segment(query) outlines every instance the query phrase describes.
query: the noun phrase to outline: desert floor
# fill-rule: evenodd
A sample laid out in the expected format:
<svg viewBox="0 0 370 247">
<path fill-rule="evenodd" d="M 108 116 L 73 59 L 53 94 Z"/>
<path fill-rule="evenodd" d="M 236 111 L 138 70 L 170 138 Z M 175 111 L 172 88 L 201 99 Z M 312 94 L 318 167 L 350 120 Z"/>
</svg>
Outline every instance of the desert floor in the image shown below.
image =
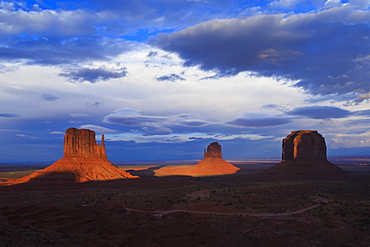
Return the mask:
<svg viewBox="0 0 370 247">
<path fill-rule="evenodd" d="M 23 184 L 12 186 L 0 186 L 0 246 L 213 246 L 370 246 L 370 167 L 352 161 L 344 160 L 337 163 L 343 169 L 352 171 L 353 175 L 343 178 L 273 178 L 264 176 L 261 172 L 275 164 L 275 161 L 253 161 L 232 163 L 243 169 L 237 174 L 213 177 L 204 177 L 196 178 L 184 176 L 154 177 L 152 172 L 163 164 L 129 165 L 118 166 L 142 178 L 136 179 L 64 184 Z M 1 166 L 0 175 L 4 180 L 24 176 L 42 167 Z"/>
</svg>

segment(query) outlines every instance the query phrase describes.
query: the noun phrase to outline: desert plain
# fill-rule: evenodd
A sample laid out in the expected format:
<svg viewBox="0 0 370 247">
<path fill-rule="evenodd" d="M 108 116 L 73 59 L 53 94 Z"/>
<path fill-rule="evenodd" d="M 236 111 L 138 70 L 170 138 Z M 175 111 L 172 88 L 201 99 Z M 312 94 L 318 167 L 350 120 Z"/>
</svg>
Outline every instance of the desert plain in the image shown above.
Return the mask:
<svg viewBox="0 0 370 247">
<path fill-rule="evenodd" d="M 240 160 L 228 161 L 240 169 L 236 174 L 205 177 L 177 176 L 155 176 L 155 170 L 165 166 L 186 166 L 186 164 L 173 164 L 169 162 L 148 164 L 115 164 L 121 169 L 140 178 L 74 183 L 25 183 L 8 186 L 0 186 L 0 246 L 7 246 L 370 246 L 370 161 L 369 157 L 335 157 L 332 161 L 337 166 L 349 172 L 348 176 L 338 178 L 334 177 L 307 178 L 267 176 L 263 171 L 275 165 L 280 160 Z M 0 177 L 4 181 L 25 176 L 46 166 L 3 164 L 0 168 Z"/>
</svg>

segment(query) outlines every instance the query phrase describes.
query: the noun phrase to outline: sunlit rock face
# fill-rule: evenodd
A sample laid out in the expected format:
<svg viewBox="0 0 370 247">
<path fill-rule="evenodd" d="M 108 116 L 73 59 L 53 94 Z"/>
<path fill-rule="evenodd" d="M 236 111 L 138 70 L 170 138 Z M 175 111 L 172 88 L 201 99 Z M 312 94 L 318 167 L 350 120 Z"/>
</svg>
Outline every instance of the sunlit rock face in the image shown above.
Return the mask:
<svg viewBox="0 0 370 247">
<path fill-rule="evenodd" d="M 181 175 L 197 177 L 206 176 L 212 176 L 232 174 L 236 173 L 236 172 L 241 169 L 237 167 L 222 159 L 222 155 L 221 146 L 216 142 L 212 142 L 207 148 L 204 152 L 204 158 L 195 165 L 194 166 L 178 167 L 164 167 L 158 170 L 154 171 L 156 176 L 160 176 Z"/>
<path fill-rule="evenodd" d="M 87 129 L 81 129 L 71 128 L 66 131 L 64 138 L 64 157 L 45 169 L 33 173 L 28 176 L 13 181 L 13 183 L 38 182 L 77 182 L 96 181 L 132 178 L 136 177 L 115 166 L 107 159 L 104 141 L 104 136 L 102 136 L 102 144 L 100 145 L 96 143 L 95 136 L 95 132 Z"/>
<path fill-rule="evenodd" d="M 327 160 L 326 147 L 325 139 L 315 130 L 297 130 L 299 131 L 294 131 L 283 140 L 282 145 L 282 161 L 264 172 L 267 174 L 282 175 L 314 176 L 319 175 L 327 175 L 329 176 L 334 175 L 347 174 L 347 172 L 336 166 Z"/>
<path fill-rule="evenodd" d="M 97 144 L 95 140 L 95 132 L 91 130 L 87 129 L 83 129 L 69 128 L 66 132 L 64 139 L 64 157 L 85 157 L 98 158 L 98 157 L 102 158 L 107 159 L 105 148 L 104 139 L 104 135 L 102 135 L 102 141 L 101 145 Z"/>
<path fill-rule="evenodd" d="M 210 144 L 204 152 L 204 158 L 210 157 L 217 158 L 222 158 L 222 156 L 221 145 L 220 145 L 216 142 L 214 142 Z"/>
</svg>

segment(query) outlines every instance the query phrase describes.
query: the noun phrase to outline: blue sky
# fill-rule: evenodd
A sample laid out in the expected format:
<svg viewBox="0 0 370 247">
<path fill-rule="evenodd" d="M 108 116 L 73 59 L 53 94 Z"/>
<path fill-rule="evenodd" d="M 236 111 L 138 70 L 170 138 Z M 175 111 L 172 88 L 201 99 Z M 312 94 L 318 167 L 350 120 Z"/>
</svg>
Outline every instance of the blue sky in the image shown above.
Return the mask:
<svg viewBox="0 0 370 247">
<path fill-rule="evenodd" d="M 326 138 L 329 155 L 370 155 L 370 80 L 370 2 L 366 0 L 341 1 L 337 0 L 293 0 L 259 1 L 184 0 L 128 1 L 107 0 L 67 1 L 40 1 L 0 1 L 0 162 L 51 161 L 61 158 L 63 154 L 63 134 L 68 127 L 87 128 L 96 131 L 98 140 L 105 133 L 108 159 L 131 161 L 201 159 L 203 150 L 210 142 L 217 141 L 222 145 L 224 158 L 279 157 L 281 153 L 281 141 L 292 131 L 302 129 L 316 129 Z"/>
</svg>

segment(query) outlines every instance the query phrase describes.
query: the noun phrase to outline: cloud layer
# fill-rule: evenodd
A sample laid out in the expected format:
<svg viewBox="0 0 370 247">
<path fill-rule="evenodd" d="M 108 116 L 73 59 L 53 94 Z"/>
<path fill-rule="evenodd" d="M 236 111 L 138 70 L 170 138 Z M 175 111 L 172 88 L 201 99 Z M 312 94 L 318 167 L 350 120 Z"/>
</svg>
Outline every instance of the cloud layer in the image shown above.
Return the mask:
<svg viewBox="0 0 370 247">
<path fill-rule="evenodd" d="M 263 14 L 240 19 L 221 19 L 208 21 L 171 34 L 160 34 L 155 42 L 157 46 L 165 50 L 178 53 L 185 61 L 185 65 L 190 66 L 200 65 L 204 70 L 216 70 L 222 74 L 236 74 L 242 71 L 254 71 L 260 75 L 282 77 L 297 81 L 296 86 L 304 88 L 314 94 L 344 94 L 350 92 L 370 92 L 370 86 L 367 82 L 368 72 L 370 68 L 370 41 L 370 28 L 368 24 L 370 20 L 370 11 L 358 11 L 350 6 L 342 6 L 312 13 L 267 15 Z"/>
<path fill-rule="evenodd" d="M 336 153 L 369 154 L 370 143 L 366 141 L 370 119 L 369 106 L 370 86 L 368 82 L 370 67 L 370 3 L 365 0 L 281 0 L 259 1 L 187 0 L 182 1 L 156 0 L 129 1 L 71 0 L 64 1 L 32 0 L 21 1 L 5 0 L 0 2 L 0 107 L 0 161 L 38 160 L 41 156 L 46 160 L 55 160 L 63 156 L 63 134 L 68 127 L 88 128 L 106 136 L 108 156 L 113 159 L 167 159 L 200 158 L 203 150 L 212 140 L 222 143 L 225 157 L 234 158 L 279 156 L 281 152 L 281 140 L 294 129 L 316 129 L 325 136 L 330 154 Z"/>
</svg>

